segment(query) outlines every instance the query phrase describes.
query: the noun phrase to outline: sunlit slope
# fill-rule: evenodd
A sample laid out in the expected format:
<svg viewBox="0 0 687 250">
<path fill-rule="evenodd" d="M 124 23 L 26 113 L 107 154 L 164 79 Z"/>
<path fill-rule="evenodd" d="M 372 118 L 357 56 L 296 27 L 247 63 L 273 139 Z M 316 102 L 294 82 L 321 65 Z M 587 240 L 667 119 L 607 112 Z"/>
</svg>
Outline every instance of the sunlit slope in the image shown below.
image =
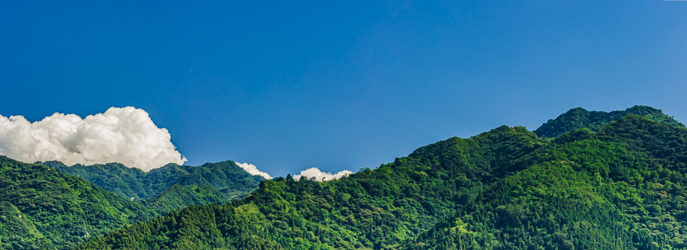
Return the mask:
<svg viewBox="0 0 687 250">
<path fill-rule="evenodd" d="M 317 182 L 303 178 L 299 182 L 289 177 L 265 181 L 260 188 L 245 199 L 221 206 L 214 205 L 189 208 L 143 224 L 117 231 L 80 246 L 80 248 L 147 248 L 166 247 L 191 249 L 204 247 L 249 249 L 244 247 L 260 240 L 260 246 L 280 246 L 286 249 L 369 248 L 398 247 L 443 219 L 451 216 L 479 197 L 480 191 L 486 186 L 502 177 L 508 175 L 506 171 L 515 170 L 507 164 L 515 158 L 528 153 L 543 145 L 543 141 L 533 133 L 521 127 L 512 128 L 504 126 L 469 139 L 452 138 L 417 150 L 408 157 L 398 159 L 375 170 L 364 170 L 349 177 L 327 182 Z"/>
<path fill-rule="evenodd" d="M 118 164 L 99 165 L 88 167 L 77 167 L 77 176 L 83 173 L 99 180 L 99 184 L 118 190 L 134 190 L 138 187 L 164 188 L 173 183 L 180 183 L 185 185 L 174 185 L 146 200 L 131 200 L 105 190 L 82 178 L 63 174 L 54 167 L 38 164 L 25 164 L 0 155 L 0 249 L 72 249 L 79 243 L 107 232 L 128 225 L 148 220 L 172 210 L 181 209 L 190 205 L 196 205 L 228 202 L 231 196 L 244 195 L 248 193 L 252 185 L 256 187 L 262 177 L 253 177 L 241 169 L 236 171 L 234 162 L 207 164 L 200 167 L 188 168 L 175 165 L 167 166 L 160 171 L 149 174 L 148 181 L 135 180 L 128 173 L 143 172 L 139 170 L 127 168 Z M 195 186 L 195 184 L 208 183 L 225 188 L 221 190 L 209 185 Z"/>
<path fill-rule="evenodd" d="M 298 181 L 288 177 L 263 182 L 260 188 L 244 199 L 228 204 L 191 207 L 148 222 L 114 232 L 81 245 L 79 249 L 100 248 L 147 248 L 168 247 L 184 249 L 209 248 L 244 249 L 559 249 L 680 249 L 686 247 L 687 204 L 686 200 L 687 129 L 631 114 L 607 124 L 596 132 L 586 128 L 574 130 L 545 141 L 521 127 L 501 127 L 468 139 L 453 138 L 420 148 L 408 156 L 373 170 L 367 169 L 345 178 L 327 182 L 316 182 L 305 178 Z"/>
<path fill-rule="evenodd" d="M 0 248 L 11 249 L 71 249 L 81 242 L 127 224 L 143 221 L 152 218 L 151 214 L 141 205 L 104 190 L 83 179 L 63 174 L 53 168 L 42 165 L 21 163 L 0 155 Z"/>
<path fill-rule="evenodd" d="M 439 224 L 405 247 L 411 249 L 470 249 L 479 247 L 490 249 L 529 249 L 534 246 L 549 249 L 681 249 L 686 247 L 687 215 L 685 165 L 687 158 L 687 130 L 673 126 L 658 123 L 636 115 L 629 115 L 616 122 L 610 124 L 596 134 L 588 130 L 577 130 L 564 135 L 548 145 L 518 160 L 515 164 L 531 165 L 526 170 L 500 181 L 484 193 L 484 199 L 474 203 L 470 208 Z"/>
</svg>

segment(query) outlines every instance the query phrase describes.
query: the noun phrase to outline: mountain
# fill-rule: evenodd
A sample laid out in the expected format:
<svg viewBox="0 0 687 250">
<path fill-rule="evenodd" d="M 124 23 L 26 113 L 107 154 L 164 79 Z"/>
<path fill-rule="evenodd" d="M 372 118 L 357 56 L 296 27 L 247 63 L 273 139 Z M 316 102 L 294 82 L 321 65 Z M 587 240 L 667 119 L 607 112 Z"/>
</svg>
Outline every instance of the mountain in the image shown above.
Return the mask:
<svg viewBox="0 0 687 250">
<path fill-rule="evenodd" d="M 517 157 L 524 155 L 544 145 L 544 141 L 522 127 L 512 128 L 504 126 L 469 139 L 454 138 L 418 149 L 408 157 L 402 158 L 373 170 L 368 169 L 338 180 L 322 182 L 302 178 L 298 182 L 289 176 L 263 182 L 260 188 L 245 199 L 221 206 L 215 205 L 188 208 L 153 221 L 115 232 L 81 246 L 83 248 L 153 248 L 160 247 L 183 248 L 246 248 L 260 239 L 260 246 L 279 246 L 285 249 L 370 248 L 392 248 L 397 247 L 446 218 L 465 209 L 466 205 L 478 198 L 482 188 L 510 171 L 517 171 L 506 163 Z M 130 241 L 116 240 L 122 238 L 132 239 Z M 134 234 L 138 238 L 127 238 Z M 143 232 L 157 232 L 149 235 Z"/>
<path fill-rule="evenodd" d="M 175 185 L 190 186 L 209 186 L 225 194 L 226 200 L 244 197 L 253 190 L 257 189 L 258 184 L 265 179 L 260 176 L 253 176 L 244 170 L 231 160 L 217 163 L 207 163 L 201 166 L 180 166 L 176 164 L 171 164 L 146 172 L 136 168 L 130 168 L 118 163 L 100 164 L 88 166 L 79 165 L 67 166 L 59 162 L 45 162 L 41 164 L 53 167 L 66 174 L 83 178 L 106 190 L 110 191 L 127 198 L 133 197 L 135 200 L 152 198 L 162 193 Z"/>
<path fill-rule="evenodd" d="M 655 122 L 643 117 L 630 114 L 594 133 L 587 129 L 576 130 L 563 135 L 550 144 L 514 162 L 513 165 L 529 165 L 527 169 L 498 182 L 484 194 L 484 199 L 464 212 L 446 220 L 419 237 L 417 241 L 407 245 L 409 249 L 468 249 L 489 244 L 494 249 L 504 248 L 523 249 L 529 246 L 538 246 L 550 249 L 686 249 L 687 207 L 685 201 L 687 145 L 687 130 Z"/>
<path fill-rule="evenodd" d="M 173 164 L 146 173 L 134 168 L 128 168 L 119 164 L 84 166 L 79 165 L 68 167 L 58 162 L 48 162 L 40 164 L 25 164 L 0 155 L 0 249 L 71 249 L 84 240 L 101 235 L 108 231 L 151 219 L 169 211 L 195 205 L 227 202 L 232 198 L 242 197 L 256 188 L 263 177 L 250 175 L 233 162 L 208 163 L 198 167 L 180 166 Z M 147 199 L 133 201 L 129 198 L 131 194 L 140 195 L 135 197 Z"/>
<path fill-rule="evenodd" d="M 687 128 L 633 114 L 629 114 L 605 124 L 597 130 L 595 123 L 585 122 L 563 128 L 583 127 L 559 135 L 554 139 L 544 139 L 521 127 L 500 127 L 468 139 L 452 138 L 417 149 L 407 157 L 399 158 L 374 170 L 365 169 L 346 178 L 319 183 L 306 178 L 295 180 L 289 176 L 263 182 L 258 189 L 245 198 L 228 204 L 195 206 L 168 213 L 163 217 L 112 232 L 80 245 L 77 249 L 127 248 L 230 249 L 672 249 L 687 248 L 687 177 Z"/>
<path fill-rule="evenodd" d="M 660 123 L 667 124 L 672 126 L 685 128 L 685 125 L 677 121 L 671 117 L 663 113 L 660 109 L 656 109 L 651 107 L 638 105 L 622 111 L 602 112 L 604 111 L 588 111 L 582 108 L 574 108 L 554 119 L 547 122 L 534 131 L 540 137 L 556 137 L 566 132 L 572 131 L 576 129 L 586 128 L 596 132 L 600 130 L 606 125 L 623 117 L 629 114 L 635 114 Z"/>
<path fill-rule="evenodd" d="M 145 207 L 154 211 L 159 214 L 163 214 L 170 211 L 187 207 L 191 205 L 200 205 L 216 203 L 222 204 L 227 202 L 229 197 L 211 186 L 189 186 L 175 185 L 156 196 L 142 201 Z"/>
<path fill-rule="evenodd" d="M 153 218 L 153 214 L 148 211 L 143 205 L 128 200 L 105 190 L 83 179 L 63 174 L 51 167 L 35 164 L 27 164 L 12 160 L 4 156 L 0 156 L 0 249 L 71 249 L 84 240 L 91 238 L 120 227 Z"/>
</svg>

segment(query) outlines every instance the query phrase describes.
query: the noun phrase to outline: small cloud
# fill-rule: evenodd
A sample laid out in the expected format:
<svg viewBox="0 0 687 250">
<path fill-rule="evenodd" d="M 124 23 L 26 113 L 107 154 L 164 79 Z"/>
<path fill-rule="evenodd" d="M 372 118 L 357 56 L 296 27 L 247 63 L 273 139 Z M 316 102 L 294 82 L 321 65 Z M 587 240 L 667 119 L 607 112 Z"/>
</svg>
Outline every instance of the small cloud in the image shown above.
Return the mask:
<svg viewBox="0 0 687 250">
<path fill-rule="evenodd" d="M 88 165 L 115 162 L 147 171 L 164 166 L 169 163 L 175 163 L 180 165 L 187 161 L 176 149 L 171 140 L 171 136 L 167 129 L 157 127 L 153 122 L 146 111 L 132 107 L 117 108 L 113 107 L 103 113 L 92 115 L 82 118 L 74 114 L 66 114 L 56 113 L 39 121 L 31 123 L 22 116 L 15 116 L 5 117 L 0 114 L 0 154 L 25 162 L 33 163 L 39 161 L 60 161 L 68 165 L 81 164 Z"/>
<path fill-rule="evenodd" d="M 347 176 L 353 173 L 352 171 L 347 170 L 343 170 L 335 174 L 334 174 L 327 172 L 323 172 L 317 168 L 314 167 L 301 171 L 300 174 L 294 176 L 295 181 L 296 180 L 301 180 L 299 179 L 303 176 L 308 178 L 312 178 L 314 177 L 316 181 L 325 181 L 337 179 Z"/>
<path fill-rule="evenodd" d="M 252 175 L 256 175 L 261 176 L 266 179 L 271 179 L 274 177 L 271 177 L 268 173 L 258 170 L 256 166 L 252 164 L 245 163 L 241 163 L 235 162 L 236 164 L 247 172 Z"/>
</svg>

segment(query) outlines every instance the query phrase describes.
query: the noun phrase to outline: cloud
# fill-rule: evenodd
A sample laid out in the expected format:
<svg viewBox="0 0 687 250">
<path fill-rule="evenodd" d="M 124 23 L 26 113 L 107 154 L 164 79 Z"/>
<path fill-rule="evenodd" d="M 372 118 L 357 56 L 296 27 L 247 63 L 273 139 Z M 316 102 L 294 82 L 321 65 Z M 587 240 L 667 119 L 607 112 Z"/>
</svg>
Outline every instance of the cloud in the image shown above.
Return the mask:
<svg viewBox="0 0 687 250">
<path fill-rule="evenodd" d="M 268 173 L 258 170 L 256 166 L 252 164 L 244 163 L 240 163 L 236 162 L 236 164 L 242 168 L 247 172 L 252 175 L 257 175 L 261 176 L 266 179 L 271 179 L 274 177 L 271 177 Z"/>
<path fill-rule="evenodd" d="M 304 176 L 308 178 L 312 178 L 314 177 L 316 181 L 325 181 L 337 179 L 347 176 L 353 173 L 352 171 L 347 170 L 343 170 L 335 174 L 332 174 L 328 172 L 323 172 L 317 168 L 313 167 L 305 170 L 303 170 L 298 174 L 294 176 L 295 181 L 296 180 L 300 180 L 301 176 Z"/>
<path fill-rule="evenodd" d="M 171 142 L 171 136 L 167 129 L 157 127 L 153 122 L 146 111 L 132 107 L 119 108 L 111 107 L 105 113 L 90 115 L 83 119 L 75 114 L 66 114 L 56 113 L 39 121 L 32 123 L 28 121 L 22 116 L 12 116 L 8 118 L 0 115 L 0 154 L 25 162 L 48 161 L 55 160 L 60 161 L 68 165 L 79 164 L 89 165 L 116 162 L 121 163 L 129 167 L 135 167 L 146 171 L 164 166 L 169 163 L 175 163 L 180 165 L 187 161 L 176 149 Z"/>
</svg>

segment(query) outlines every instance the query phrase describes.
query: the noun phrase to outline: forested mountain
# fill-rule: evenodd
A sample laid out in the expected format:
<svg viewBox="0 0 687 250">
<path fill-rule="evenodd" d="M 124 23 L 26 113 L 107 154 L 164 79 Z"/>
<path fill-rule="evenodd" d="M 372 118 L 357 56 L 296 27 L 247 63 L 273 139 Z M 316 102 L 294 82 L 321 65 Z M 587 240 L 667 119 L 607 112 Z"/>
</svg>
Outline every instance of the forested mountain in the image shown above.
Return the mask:
<svg viewBox="0 0 687 250">
<path fill-rule="evenodd" d="M 525 249 L 530 246 L 541 246 L 547 249 L 687 249 L 687 207 L 685 187 L 687 187 L 687 130 L 657 123 L 636 115 L 628 115 L 620 120 L 608 125 L 596 134 L 587 129 L 577 130 L 563 135 L 550 144 L 513 162 L 514 165 L 528 165 L 527 169 L 499 181 L 484 193 L 484 199 L 474 203 L 469 208 L 446 220 L 422 235 L 407 248 L 416 249 L 469 249 L 479 246 L 490 248 Z"/>
<path fill-rule="evenodd" d="M 259 245 L 282 246 L 287 249 L 340 247 L 349 248 L 396 246 L 415 235 L 430 228 L 442 218 L 448 217 L 464 206 L 464 202 L 473 199 L 481 186 L 477 180 L 492 180 L 497 178 L 497 172 L 503 172 L 504 162 L 515 156 L 525 154 L 541 145 L 541 140 L 534 134 L 521 127 L 509 128 L 505 126 L 467 140 L 455 138 L 420 149 L 411 156 L 373 170 L 366 170 L 336 181 L 318 182 L 303 177 L 299 182 L 289 177 L 263 182 L 260 188 L 245 199 L 222 206 L 205 206 L 188 208 L 144 224 L 131 227 L 124 231 L 119 231 L 83 246 L 85 248 L 101 248 L 109 245 L 113 247 L 150 248 L 165 246 L 176 248 L 236 247 L 241 248 L 262 241 Z M 445 162 L 444 168 L 432 168 L 433 160 Z M 427 154 L 438 159 L 426 159 Z M 158 232 L 153 234 L 142 232 Z"/>
<path fill-rule="evenodd" d="M 82 243 L 77 249 L 131 248 L 226 249 L 687 249 L 687 129 L 680 123 L 650 107 L 636 106 L 625 111 L 628 115 L 618 117 L 617 113 L 594 113 L 575 108 L 532 133 L 521 127 L 503 126 L 468 139 L 452 138 L 419 148 L 409 155 L 373 170 L 365 169 L 346 178 L 324 182 L 303 178 L 295 180 L 289 176 L 261 182 L 262 177 L 252 176 L 230 161 L 196 167 L 169 165 L 147 173 L 117 164 L 68 167 L 56 162 L 25 164 L 0 156 L 0 249 L 71 249 Z M 259 184 L 259 188 L 245 198 L 228 203 L 228 197 L 243 197 Z M 559 132 L 555 138 L 538 137 L 536 131 L 547 131 L 543 137 Z M 175 210 L 190 204 L 210 204 Z M 575 125 L 558 126 L 567 120 Z M 133 203 L 128 197 L 142 198 Z M 97 186 L 107 187 L 117 195 Z"/>
<path fill-rule="evenodd" d="M 119 164 L 67 167 L 58 162 L 51 162 L 40 164 L 24 164 L 0 155 L 0 249 L 71 249 L 84 240 L 124 226 L 148 220 L 172 210 L 194 205 L 229 202 L 230 198 L 241 197 L 255 189 L 262 177 L 250 175 L 231 161 L 216 163 L 209 163 L 199 167 L 181 166 L 173 164 L 146 173 L 134 168 L 128 168 Z M 131 202 L 128 194 L 137 194 L 149 199 Z M 104 187 L 116 191 L 120 195 L 104 190 Z M 68 172 L 75 176 L 64 174 L 59 171 Z"/>
<path fill-rule="evenodd" d="M 127 198 L 146 199 L 159 195 L 175 185 L 190 186 L 208 186 L 224 193 L 230 199 L 244 197 L 253 190 L 257 189 L 258 185 L 264 178 L 260 176 L 254 176 L 248 173 L 231 160 L 217 163 L 207 163 L 201 166 L 180 166 L 176 164 L 171 164 L 146 172 L 136 168 L 130 168 L 118 163 L 100 164 L 88 166 L 79 165 L 67 166 L 59 162 L 45 162 L 41 164 L 53 167 L 66 174 L 83 178 L 106 190 L 110 191 Z"/>
<path fill-rule="evenodd" d="M 123 226 L 153 218 L 153 214 L 142 205 L 128 200 L 105 190 L 83 179 L 63 174 L 51 167 L 35 164 L 27 164 L 12 160 L 4 156 L 0 156 L 0 249 L 70 249 L 85 240 Z"/>
<path fill-rule="evenodd" d="M 222 205 L 193 206 L 144 223 L 118 230 L 80 245 L 78 249 L 108 248 L 253 249 L 677 249 L 686 248 L 687 222 L 687 177 L 687 129 L 631 114 L 608 123 L 596 132 L 594 127 L 573 130 L 548 141 L 521 127 L 501 127 L 468 139 L 453 138 L 420 148 L 408 156 L 373 170 L 365 169 L 346 178 L 325 182 L 318 182 L 304 178 L 296 180 L 290 177 L 268 180 L 246 198 Z"/>
<path fill-rule="evenodd" d="M 211 186 L 189 186 L 175 185 L 156 196 L 142 201 L 146 208 L 150 209 L 158 214 L 163 214 L 170 211 L 187 207 L 191 205 L 200 205 L 216 203 L 221 204 L 228 202 L 227 196 Z"/>
<path fill-rule="evenodd" d="M 608 124 L 621 118 L 629 114 L 635 114 L 657 122 L 683 128 L 686 126 L 671 117 L 663 113 L 661 110 L 646 106 L 639 106 L 639 105 L 627 109 L 623 111 L 614 111 L 610 112 L 598 111 L 588 111 L 582 108 L 576 108 L 572 109 L 553 120 L 550 120 L 534 131 L 540 137 L 556 137 L 566 132 L 572 131 L 576 129 L 586 128 L 596 132 Z"/>
</svg>

